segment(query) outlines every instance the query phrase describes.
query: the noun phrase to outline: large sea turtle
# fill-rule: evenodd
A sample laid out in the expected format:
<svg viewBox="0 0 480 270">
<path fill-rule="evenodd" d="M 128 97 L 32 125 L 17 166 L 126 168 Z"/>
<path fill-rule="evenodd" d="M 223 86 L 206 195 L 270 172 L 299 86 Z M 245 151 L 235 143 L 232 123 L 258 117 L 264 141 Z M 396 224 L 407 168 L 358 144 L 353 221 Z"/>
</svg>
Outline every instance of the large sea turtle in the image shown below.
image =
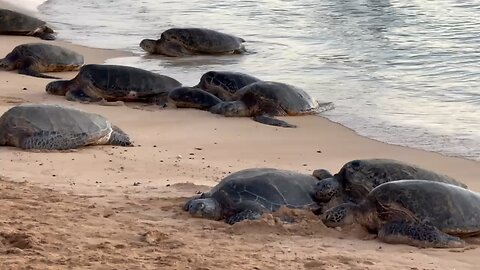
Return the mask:
<svg viewBox="0 0 480 270">
<path fill-rule="evenodd" d="M 0 69 L 10 70 L 14 70 L 18 69 L 18 73 L 37 77 L 48 78 L 57 78 L 42 74 L 39 72 L 56 72 L 77 70 L 84 64 L 84 60 L 83 56 L 69 49 L 54 45 L 39 43 L 30 43 L 16 46 L 5 58 L 0 60 Z"/>
<path fill-rule="evenodd" d="M 371 191 L 361 204 L 345 203 L 327 211 L 322 218 L 326 226 L 333 227 L 339 227 L 354 223 L 358 223 L 364 226 L 370 231 L 378 233 L 378 239 L 388 243 L 400 243 L 423 247 L 463 247 L 465 242 L 456 236 L 465 237 L 480 234 L 480 194 L 464 188 L 448 184 L 423 180 L 403 180 L 399 181 L 388 182 L 378 186 Z"/>
<path fill-rule="evenodd" d="M 61 150 L 77 148 L 82 146 L 98 144 L 106 144 L 128 146 L 132 144 L 127 134 L 117 127 L 110 123 L 107 119 L 100 115 L 58 105 L 36 104 L 23 104 L 11 108 L 0 117 L 0 145 L 19 147 L 25 149 Z"/>
<path fill-rule="evenodd" d="M 5 35 L 10 35 L 33 36 L 38 37 L 45 40 L 54 40 L 55 38 L 54 32 L 51 28 L 46 25 L 46 22 L 28 15 L 24 14 L 14 11 L 6 9 L 0 9 L 0 34 Z"/>
<path fill-rule="evenodd" d="M 200 81 L 196 87 L 203 89 L 206 91 L 211 93 L 216 96 L 225 101 L 230 101 L 235 93 L 240 89 L 252 83 L 257 82 L 262 80 L 257 78 L 250 75 L 238 72 L 218 71 L 209 71 L 201 76 Z"/>
<path fill-rule="evenodd" d="M 218 103 L 223 102 L 219 98 L 210 93 L 198 88 L 194 87 L 179 87 L 170 91 L 168 98 L 168 102 L 178 108 L 194 108 L 203 110 L 207 110 Z"/>
<path fill-rule="evenodd" d="M 269 125 L 285 127 L 296 127 L 286 122 L 273 118 L 273 116 L 292 115 L 302 115 L 318 113 L 322 111 L 328 110 L 333 108 L 333 103 L 329 102 L 324 103 L 320 103 L 315 100 L 307 93 L 303 90 L 297 87 L 283 83 L 267 81 L 259 81 L 248 85 L 237 91 L 233 96 L 231 101 L 223 102 L 211 107 L 210 112 L 230 117 L 253 117 L 255 121 Z"/>
<path fill-rule="evenodd" d="M 240 54 L 246 51 L 243 45 L 244 39 L 231 35 L 208 29 L 200 28 L 172 28 L 163 32 L 159 40 L 146 39 L 142 40 L 139 47 L 152 54 L 161 54 L 174 57 L 182 56 L 199 55 L 205 54 L 209 55 L 214 54 Z"/>
<path fill-rule="evenodd" d="M 49 83 L 46 87 L 46 91 L 51 94 L 58 95 L 65 95 L 68 100 L 85 102 L 110 101 L 127 101 L 154 102 L 162 105 L 166 104 L 169 91 L 173 89 L 181 86 L 181 83 L 170 77 L 158 74 L 145 70 L 133 67 L 114 65 L 104 65 L 90 64 L 82 67 L 76 77 L 71 80 L 62 80 Z"/>
<path fill-rule="evenodd" d="M 339 172 L 332 177 L 319 181 L 315 189 L 315 195 L 317 200 L 324 203 L 324 210 L 348 201 L 357 203 L 363 200 L 372 189 L 381 184 L 392 181 L 414 179 L 420 179 L 448 183 L 466 188 L 466 185 L 448 176 L 437 173 L 414 165 L 399 161 L 390 159 L 365 159 L 361 160 L 354 160 L 346 163 Z"/>
<path fill-rule="evenodd" d="M 310 175 L 302 174 L 291 171 L 281 170 L 269 168 L 254 168 L 252 169 L 247 169 L 236 172 L 226 177 L 218 184 L 209 191 L 191 199 L 185 204 L 184 209 L 194 216 L 199 217 L 217 220 L 225 219 L 227 223 L 232 224 L 247 219 L 253 220 L 260 218 L 262 214 L 278 210 L 282 206 L 286 206 L 292 208 L 315 208 L 318 206 L 313 199 L 313 188 L 318 179 Z"/>
</svg>

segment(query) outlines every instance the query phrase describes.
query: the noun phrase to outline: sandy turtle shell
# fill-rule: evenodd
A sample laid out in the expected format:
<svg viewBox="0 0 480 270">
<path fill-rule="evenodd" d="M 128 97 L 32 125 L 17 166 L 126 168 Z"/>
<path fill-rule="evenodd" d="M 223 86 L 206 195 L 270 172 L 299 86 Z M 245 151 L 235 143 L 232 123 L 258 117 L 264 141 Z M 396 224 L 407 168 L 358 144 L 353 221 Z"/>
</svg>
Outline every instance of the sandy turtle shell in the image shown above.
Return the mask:
<svg viewBox="0 0 480 270">
<path fill-rule="evenodd" d="M 158 74 L 145 70 L 133 67 L 116 65 L 104 65 L 90 64 L 82 67 L 76 77 L 71 80 L 62 80 L 49 83 L 46 87 L 46 91 L 51 94 L 60 95 L 65 95 L 68 100 L 87 102 L 94 102 L 103 100 L 110 101 L 130 101 L 147 102 L 166 103 L 169 91 L 173 89 L 181 86 L 181 83 L 170 77 Z"/>
<path fill-rule="evenodd" d="M 317 206 L 313 199 L 312 194 L 313 188 L 318 180 L 313 176 L 290 171 L 267 168 L 254 168 L 252 169 L 247 169 L 236 172 L 226 177 L 208 192 L 193 198 L 185 204 L 185 210 L 194 216 L 219 220 L 225 219 L 227 223 L 232 224 L 247 219 L 258 219 L 264 213 L 272 212 L 277 210 L 282 206 L 293 208 L 316 208 Z"/>
<path fill-rule="evenodd" d="M 350 201 L 357 203 L 363 200 L 372 189 L 384 183 L 399 180 L 420 179 L 451 184 L 466 188 L 467 186 L 449 176 L 440 174 L 414 165 L 399 161 L 390 159 L 365 159 L 363 160 L 354 160 L 346 163 L 337 174 L 330 178 L 319 181 L 316 187 L 316 198 L 325 204 L 325 208 L 329 208 L 344 202 Z"/>
<path fill-rule="evenodd" d="M 0 9 L 0 34 L 5 35 L 10 35 L 33 36 L 38 37 L 42 39 L 49 40 L 54 40 L 55 38 L 54 32 L 51 28 L 46 25 L 46 22 L 31 16 L 14 11 L 6 9 Z"/>
<path fill-rule="evenodd" d="M 258 82 L 262 80 L 247 74 L 238 72 L 218 71 L 209 71 L 202 75 L 200 81 L 196 87 L 200 88 L 206 91 L 211 93 L 216 96 L 225 101 L 231 100 L 234 94 L 240 89 L 252 83 Z"/>
<path fill-rule="evenodd" d="M 165 31 L 161 34 L 161 38 L 157 40 L 147 39 L 142 40 L 139 47 L 152 54 L 161 54 L 174 57 L 183 56 L 208 54 L 239 54 L 245 52 L 243 44 L 245 40 L 235 36 L 204 28 L 172 28 Z"/>
<path fill-rule="evenodd" d="M 50 78 L 57 78 L 39 73 L 42 72 L 57 72 L 78 70 L 84 63 L 84 59 L 83 56 L 69 49 L 54 45 L 42 43 L 30 43 L 16 46 L 5 58 L 0 60 L 0 68 L 7 70 L 14 70 L 18 69 L 18 73 L 37 77 Z"/>
<path fill-rule="evenodd" d="M 272 118 L 273 116 L 298 115 L 304 115 L 318 113 L 333 108 L 333 103 L 329 102 L 324 103 L 320 103 L 315 100 L 307 93 L 303 89 L 284 83 L 268 81 L 260 81 L 248 85 L 237 91 L 232 98 L 233 101 L 223 102 L 212 107 L 210 112 L 230 117 L 254 117 L 254 120 L 265 124 L 284 127 L 296 127 L 284 121 Z"/>
<path fill-rule="evenodd" d="M 389 243 L 401 243 L 424 247 L 464 247 L 464 242 L 458 237 L 466 237 L 480 234 L 480 194 L 464 188 L 445 183 L 422 180 L 402 180 L 384 183 L 371 190 L 365 200 L 361 204 L 345 203 L 327 211 L 323 218 L 325 225 L 332 227 L 343 226 L 354 223 L 359 223 L 371 231 L 378 233 L 379 239 Z"/>
<path fill-rule="evenodd" d="M 60 150 L 76 148 L 87 145 L 102 144 L 106 144 L 126 146 L 130 146 L 131 142 L 127 134 L 117 127 L 111 124 L 107 119 L 100 115 L 86 112 L 72 108 L 65 107 L 57 105 L 37 104 L 23 104 L 11 108 L 0 117 L 0 145 L 13 146 L 28 149 Z"/>
</svg>

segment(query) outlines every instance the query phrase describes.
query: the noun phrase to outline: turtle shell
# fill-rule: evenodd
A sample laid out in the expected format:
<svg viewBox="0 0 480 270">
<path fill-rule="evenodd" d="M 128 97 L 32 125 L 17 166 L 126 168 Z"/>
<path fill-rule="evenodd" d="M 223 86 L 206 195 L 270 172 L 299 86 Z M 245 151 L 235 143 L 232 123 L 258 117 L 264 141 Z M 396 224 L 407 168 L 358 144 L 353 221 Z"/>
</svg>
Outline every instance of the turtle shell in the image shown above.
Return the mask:
<svg viewBox="0 0 480 270">
<path fill-rule="evenodd" d="M 456 186 L 439 182 L 435 182 L 423 180 L 403 180 L 385 183 L 373 189 L 367 197 L 367 202 L 374 206 L 379 218 L 384 222 L 393 221 L 406 216 L 413 221 L 432 225 L 446 233 L 454 235 L 470 235 L 480 233 L 480 194 L 476 192 Z"/>
<path fill-rule="evenodd" d="M 41 27 L 45 26 L 45 22 L 39 19 L 21 13 L 6 9 L 0 9 L 0 33 L 13 34 L 27 34 Z"/>
<path fill-rule="evenodd" d="M 354 160 L 347 163 L 342 167 L 339 173 L 334 176 L 341 184 L 345 192 L 353 202 L 360 202 L 374 188 L 384 183 L 399 180 L 420 179 L 446 183 L 466 188 L 466 185 L 448 176 L 437 173 L 411 164 L 389 159 L 367 159 L 363 160 Z"/>
<path fill-rule="evenodd" d="M 312 197 L 314 185 L 319 181 L 313 176 L 290 171 L 267 168 L 256 168 L 238 171 L 226 177 L 207 194 L 203 197 L 210 197 L 214 198 L 225 208 L 234 207 L 235 204 L 247 201 L 256 201 L 271 211 L 275 211 L 282 206 L 286 206 L 292 208 L 301 208 L 316 205 Z"/>
</svg>

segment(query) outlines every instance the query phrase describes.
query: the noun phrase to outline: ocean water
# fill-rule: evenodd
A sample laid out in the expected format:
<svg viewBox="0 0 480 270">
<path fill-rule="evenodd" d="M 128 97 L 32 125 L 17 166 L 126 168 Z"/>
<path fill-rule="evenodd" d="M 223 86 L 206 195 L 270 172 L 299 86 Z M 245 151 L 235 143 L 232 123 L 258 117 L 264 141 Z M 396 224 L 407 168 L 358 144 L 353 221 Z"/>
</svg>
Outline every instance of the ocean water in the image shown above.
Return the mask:
<svg viewBox="0 0 480 270">
<path fill-rule="evenodd" d="M 107 63 L 130 65 L 143 68 L 174 77 L 187 85 L 196 84 L 202 73 L 211 70 L 225 70 L 245 72 L 266 80 L 275 80 L 300 86 L 321 101 L 334 101 L 336 108 L 321 115 L 355 130 L 359 134 L 385 142 L 439 152 L 448 155 L 480 160 L 480 63 L 480 2 L 467 0 L 274 0 L 239 1 L 227 0 L 212 1 L 108 0 L 48 0 L 39 6 L 40 17 L 50 22 L 59 33 L 59 38 L 87 46 L 128 50 L 136 54 L 132 57 L 112 59 Z M 240 56 L 173 58 L 146 55 L 138 46 L 142 38 L 159 38 L 161 32 L 171 27 L 205 27 L 237 35 L 245 39 L 249 54 Z"/>
</svg>

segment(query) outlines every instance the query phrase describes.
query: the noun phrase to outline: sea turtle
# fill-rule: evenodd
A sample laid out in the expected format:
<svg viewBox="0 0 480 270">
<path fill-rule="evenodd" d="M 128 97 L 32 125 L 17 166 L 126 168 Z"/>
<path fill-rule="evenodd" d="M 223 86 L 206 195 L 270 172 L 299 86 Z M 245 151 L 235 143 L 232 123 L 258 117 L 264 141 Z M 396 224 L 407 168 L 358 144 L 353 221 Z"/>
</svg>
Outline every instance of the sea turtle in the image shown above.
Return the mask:
<svg viewBox="0 0 480 270">
<path fill-rule="evenodd" d="M 230 101 L 233 95 L 240 89 L 252 83 L 257 82 L 262 80 L 257 78 L 250 75 L 238 72 L 218 71 L 209 71 L 201 76 L 200 81 L 196 87 L 200 88 L 215 95 L 216 96 L 225 101 Z"/>
<path fill-rule="evenodd" d="M 0 9 L 0 34 L 5 35 L 10 35 L 33 36 L 38 37 L 45 40 L 54 40 L 55 38 L 54 32 L 51 28 L 46 25 L 46 22 L 28 15 L 24 14 L 14 11 L 6 9 Z"/>
<path fill-rule="evenodd" d="M 161 54 L 172 57 L 196 55 L 227 54 L 240 54 L 246 51 L 243 45 L 244 39 L 231 35 L 208 29 L 200 28 L 172 28 L 165 31 L 161 34 L 161 38 L 157 40 L 147 39 L 142 40 L 139 47 L 152 54 Z"/>
<path fill-rule="evenodd" d="M 56 72 L 77 70 L 84 64 L 84 60 L 83 56 L 71 50 L 59 46 L 41 43 L 30 43 L 16 46 L 5 58 L 0 60 L 0 69 L 4 69 L 8 71 L 18 69 L 18 73 L 43 78 L 58 78 L 42 74 L 39 72 Z"/>
<path fill-rule="evenodd" d="M 181 83 L 170 77 L 158 74 L 145 70 L 133 67 L 116 65 L 104 65 L 90 64 L 82 67 L 76 77 L 71 80 L 62 80 L 49 83 L 46 87 L 46 91 L 51 94 L 58 95 L 65 95 L 68 100 L 85 102 L 110 101 L 128 101 L 155 102 L 164 105 L 167 101 L 169 91 L 173 89 L 181 86 Z"/>
<path fill-rule="evenodd" d="M 310 175 L 285 170 L 281 170 L 270 168 L 253 168 L 239 171 L 229 175 L 209 191 L 191 199 L 185 204 L 184 209 L 189 212 L 192 216 L 220 220 L 224 219 L 227 223 L 232 224 L 247 219 L 253 220 L 260 218 L 262 214 L 278 210 L 282 206 L 286 206 L 292 208 L 315 208 L 318 206 L 313 199 L 313 188 L 318 179 Z"/>
<path fill-rule="evenodd" d="M 363 225 L 370 231 L 378 233 L 378 238 L 384 242 L 391 243 L 407 244 L 422 247 L 464 247 L 464 241 L 455 236 L 466 237 L 480 234 L 480 194 L 464 188 L 444 183 L 424 180 L 401 180 L 381 184 L 372 190 L 361 204 L 345 203 L 328 210 L 322 217 L 323 222 L 330 227 L 340 227 L 350 224 L 357 223 Z"/>
<path fill-rule="evenodd" d="M 211 107 L 223 101 L 219 99 L 219 98 L 210 93 L 198 88 L 192 87 L 179 87 L 171 90 L 168 96 L 169 104 L 172 104 L 179 108 L 195 108 L 203 110 L 207 110 Z"/>
<path fill-rule="evenodd" d="M 324 179 L 318 182 L 316 188 L 315 196 L 318 201 L 323 203 L 325 210 L 341 203 L 349 201 L 357 203 L 363 200 L 372 189 L 377 186 L 384 183 L 397 180 L 420 179 L 447 183 L 467 188 L 466 185 L 448 176 L 439 174 L 429 170 L 424 169 L 414 165 L 399 161 L 390 159 L 364 159 L 362 160 L 354 160 L 346 163 L 339 172 L 332 177 Z"/>
<path fill-rule="evenodd" d="M 82 146 L 98 144 L 105 144 L 127 146 L 131 146 L 132 143 L 127 134 L 117 127 L 111 124 L 107 119 L 100 115 L 86 112 L 80 110 L 57 105 L 37 104 L 22 104 L 11 108 L 0 117 L 0 145 L 13 146 L 28 149 L 61 150 L 77 148 Z"/>
<path fill-rule="evenodd" d="M 283 83 L 267 81 L 259 81 L 248 85 L 237 91 L 233 96 L 231 101 L 223 102 L 211 107 L 210 112 L 217 114 L 221 114 L 228 117 L 252 117 L 255 121 L 269 125 L 285 127 L 297 127 L 284 121 L 272 118 L 273 116 L 284 115 L 302 115 L 318 113 L 322 111 L 328 110 L 333 108 L 333 103 L 329 102 L 321 104 L 313 99 L 310 95 L 303 90 L 294 86 Z"/>
</svg>

